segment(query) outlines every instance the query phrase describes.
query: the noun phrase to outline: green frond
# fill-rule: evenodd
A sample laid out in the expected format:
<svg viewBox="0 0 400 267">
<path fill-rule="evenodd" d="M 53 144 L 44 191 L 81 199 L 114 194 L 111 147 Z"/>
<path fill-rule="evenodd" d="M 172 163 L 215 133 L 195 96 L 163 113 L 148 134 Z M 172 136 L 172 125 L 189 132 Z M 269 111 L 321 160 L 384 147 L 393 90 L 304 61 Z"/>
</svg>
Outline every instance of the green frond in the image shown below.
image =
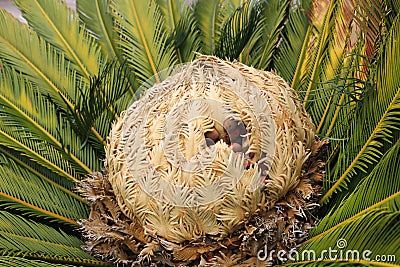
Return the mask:
<svg viewBox="0 0 400 267">
<path fill-rule="evenodd" d="M 78 137 L 73 135 L 71 127 L 65 119 L 59 115 L 54 105 L 45 98 L 35 93 L 35 89 L 28 81 L 24 81 L 24 76 L 4 66 L 1 71 L 0 94 L 0 102 L 2 106 L 0 113 L 0 121 L 2 122 L 0 128 L 2 139 L 11 147 L 27 155 L 39 164 L 67 177 L 72 180 L 78 178 L 79 174 L 84 174 L 91 173 L 92 169 L 100 168 L 100 163 L 93 148 L 89 146 L 81 148 L 81 143 Z M 47 153 L 36 153 L 40 151 L 47 151 Z"/>
<path fill-rule="evenodd" d="M 73 265 L 58 264 L 45 262 L 46 261 L 36 260 L 32 260 L 18 257 L 6 256 L 0 256 L 0 266 L 3 267 L 18 267 L 22 266 L 29 267 L 73 267 Z"/>
<path fill-rule="evenodd" d="M 19 166 L 33 174 L 42 180 L 46 181 L 46 182 L 51 184 L 56 187 L 63 192 L 82 203 L 88 204 L 89 203 L 77 194 L 73 192 L 73 188 L 75 188 L 76 184 L 74 181 L 68 180 L 63 177 L 58 175 L 43 167 L 42 167 L 33 161 L 17 152 L 11 149 L 0 146 L 0 153 L 12 161 L 19 165 Z"/>
<path fill-rule="evenodd" d="M 199 0 L 195 2 L 193 7 L 194 15 L 196 19 L 196 24 L 200 32 L 201 43 L 202 48 L 202 52 L 209 55 L 216 55 L 217 42 L 219 42 L 222 29 L 227 22 L 239 8 L 247 3 L 249 1 L 235 0 Z"/>
<path fill-rule="evenodd" d="M 305 31 L 304 24 L 306 20 L 300 12 L 296 19 L 297 24 L 291 24 L 288 30 L 294 25 L 300 27 L 301 36 L 305 36 L 303 41 L 294 73 L 292 77 L 291 85 L 299 94 L 304 101 L 307 109 L 316 124 L 320 122 L 325 113 L 327 105 L 336 105 L 332 100 L 333 95 L 331 90 L 326 90 L 321 86 L 321 82 L 327 81 L 337 77 L 339 71 L 343 64 L 344 58 L 350 47 L 349 41 L 349 34 L 352 30 L 351 25 L 351 20 L 346 14 L 355 8 L 346 4 L 349 2 L 334 1 L 330 1 L 326 11 L 319 11 L 326 15 L 319 17 L 322 14 L 314 14 L 308 26 L 307 32 Z M 287 45 L 292 45 L 283 43 L 283 51 L 288 50 Z M 301 46 L 298 41 L 296 45 L 296 51 Z"/>
<path fill-rule="evenodd" d="M 245 63 L 259 69 L 271 69 L 272 65 L 272 61 L 277 51 L 281 37 L 281 32 L 287 20 L 290 1 L 286 0 L 287 1 L 261 1 L 259 5 L 260 5 L 259 15 L 251 15 L 256 17 L 257 25 L 254 30 L 251 31 L 252 35 L 247 46 L 240 57 Z"/>
<path fill-rule="evenodd" d="M 90 261 L 95 260 L 93 257 L 82 251 L 80 247 L 82 243 L 78 238 L 70 236 L 60 230 L 57 230 L 48 226 L 34 222 L 4 211 L 0 211 L 0 247 L 2 254 L 7 253 L 7 256 L 22 256 L 28 258 L 42 259 L 48 261 L 68 263 L 80 263 L 83 265 L 84 261 Z"/>
<path fill-rule="evenodd" d="M 21 131 L 28 131 L 36 138 L 46 142 L 56 148 L 65 159 L 69 161 L 79 173 L 91 173 L 93 169 L 98 168 L 99 164 L 95 154 L 91 151 L 90 146 L 82 149 L 78 139 L 71 136 L 71 128 L 62 117 L 58 115 L 54 105 L 45 98 L 37 94 L 31 84 L 23 79 L 23 75 L 19 75 L 14 71 L 4 66 L 1 72 L 3 78 L 0 84 L 1 89 L 0 98 L 0 102 L 3 108 L 0 112 L 8 117 L 4 119 L 4 123 L 10 126 L 15 125 L 20 126 Z"/>
<path fill-rule="evenodd" d="M 115 60 L 120 57 L 120 52 L 117 47 L 115 41 L 117 37 L 113 29 L 113 20 L 110 8 L 108 7 L 109 0 L 77 0 L 76 3 L 77 12 L 79 13 L 79 17 L 83 22 L 89 31 L 97 40 L 101 48 L 102 53 L 110 60 Z"/>
<path fill-rule="evenodd" d="M 66 70 L 64 66 L 68 66 L 68 62 L 45 42 L 42 38 L 38 37 L 28 26 L 22 23 L 3 10 L 0 10 L 0 55 L 3 63 L 11 66 L 25 75 L 31 81 L 38 85 L 38 89 L 43 95 L 48 96 L 62 108 L 66 104 L 62 101 L 64 90 L 68 91 L 76 86 L 75 79 L 71 73 Z"/>
<path fill-rule="evenodd" d="M 172 44 L 168 42 L 168 33 L 165 28 L 164 19 L 159 7 L 155 2 L 151 1 L 150 2 L 138 0 L 128 1 L 130 0 L 114 0 L 110 3 L 114 11 L 114 18 L 117 24 L 116 28 L 119 38 L 118 43 L 121 47 L 124 58 L 135 73 L 140 82 L 145 81 L 154 75 L 157 82 L 163 79 L 158 76 L 158 72 L 169 68 L 177 63 L 177 61 Z"/>
<path fill-rule="evenodd" d="M 15 210 L 31 216 L 38 217 L 45 219 L 51 222 L 58 222 L 76 226 L 76 219 L 85 218 L 88 214 L 88 208 L 83 202 L 61 190 L 59 186 L 47 179 L 42 179 L 16 162 L 6 158 L 9 155 L 0 153 L 0 206 L 5 209 L 10 210 Z"/>
<path fill-rule="evenodd" d="M 188 62 L 194 59 L 195 55 L 195 52 L 202 52 L 200 32 L 197 26 L 196 20 L 192 10 L 192 6 L 185 1 L 167 0 L 158 0 L 157 3 L 159 5 L 165 19 L 165 26 L 170 35 L 169 39 L 173 43 L 179 64 L 180 63 Z"/>
<path fill-rule="evenodd" d="M 88 0 L 90 1 L 82 0 L 77 0 L 76 5 L 77 10 L 80 19 L 85 25 L 90 33 L 97 41 L 101 48 L 102 53 L 107 61 L 114 61 L 119 60 L 122 65 L 123 61 L 121 51 L 118 47 L 116 42 L 117 38 L 116 32 L 114 30 L 114 23 L 109 4 L 110 0 L 102 0 L 98 1 Z M 125 82 L 131 84 L 129 89 L 131 93 L 126 97 L 132 97 L 135 93 L 134 86 L 135 88 L 135 82 L 133 78 L 132 80 L 126 80 Z M 118 115 L 122 110 L 115 110 L 114 113 Z M 104 68 L 103 63 L 100 68 Z M 100 127 L 95 129 L 101 129 Z"/>
<path fill-rule="evenodd" d="M 306 50 L 304 46 L 308 45 L 308 40 L 307 35 L 312 31 L 308 28 L 310 22 L 305 13 L 304 8 L 305 3 L 302 1 L 299 6 L 290 5 L 288 12 L 288 17 L 285 25 L 282 30 L 282 40 L 277 49 L 276 55 L 273 60 L 273 69 L 290 84 L 291 84 L 297 68 L 301 68 L 299 62 L 303 62 Z"/>
<path fill-rule="evenodd" d="M 190 7 L 185 7 L 182 17 L 179 21 L 177 27 L 174 32 L 173 37 L 175 47 L 180 63 L 189 62 L 195 59 L 195 52 L 202 53 L 202 49 L 200 31 L 197 26 L 196 20 L 194 15 Z"/>
<path fill-rule="evenodd" d="M 220 29 L 222 26 L 222 21 L 223 19 L 220 15 L 220 0 L 198 0 L 195 6 L 194 12 L 197 22 L 199 28 L 201 33 L 201 38 L 203 50 L 204 54 L 214 55 L 215 51 L 216 44 L 219 38 L 220 33 Z"/>
<path fill-rule="evenodd" d="M 224 24 L 221 29 L 220 36 L 216 44 L 214 54 L 219 57 L 224 58 L 233 59 L 238 58 L 249 41 L 253 34 L 256 30 L 259 22 L 261 18 L 260 6 L 256 2 L 249 1 L 239 8 L 228 18 Z"/>
<path fill-rule="evenodd" d="M 400 141 L 398 141 L 383 157 L 370 173 L 370 174 L 363 179 L 361 181 L 358 185 L 336 208 L 331 210 L 330 213 L 325 216 L 311 232 L 312 236 L 320 235 L 329 232 L 333 230 L 346 221 L 351 220 L 357 217 L 360 217 L 367 212 L 377 208 L 385 208 L 391 211 L 397 211 L 400 204 L 400 168 L 396 167 L 400 165 L 400 159 L 398 156 L 400 153 Z"/>
<path fill-rule="evenodd" d="M 32 28 L 48 42 L 56 47 L 64 53 L 73 66 L 83 77 L 88 78 L 97 73 L 103 59 L 95 39 L 90 36 L 84 26 L 79 23 L 79 19 L 75 12 L 68 8 L 66 4 L 61 1 L 45 0 L 16 0 L 15 2 L 22 12 L 24 17 Z"/>
<path fill-rule="evenodd" d="M 400 106 L 400 77 L 397 72 L 396 68 L 400 63 L 397 56 L 400 51 L 397 44 L 400 40 L 399 22 L 400 18 L 399 15 L 388 35 L 386 43 L 382 53 L 379 58 L 377 67 L 376 88 L 370 91 L 364 100 L 362 108 L 351 126 L 351 136 L 338 158 L 330 179 L 330 181 L 334 183 L 321 199 L 322 203 L 326 202 L 332 194 L 342 187 L 346 185 L 348 180 L 361 171 L 364 172 L 373 164 L 379 161 L 384 151 L 381 150 L 385 142 L 391 142 L 395 132 L 399 131 L 400 114 L 399 110 Z M 365 121 L 369 122 L 367 125 Z"/>
<path fill-rule="evenodd" d="M 92 77 L 90 80 L 89 90 L 76 89 L 76 99 L 69 100 L 74 104 L 75 109 L 70 109 L 67 115 L 75 134 L 81 137 L 85 144 L 88 140 L 95 147 L 97 143 L 96 140 L 89 140 L 90 129 L 94 127 L 102 131 L 99 133 L 103 136 L 107 136 L 110 130 L 111 124 L 114 119 L 114 113 L 110 113 L 110 109 L 121 113 L 132 101 L 132 97 L 128 92 L 130 89 L 130 83 L 126 81 L 134 81 L 134 76 L 124 62 L 122 65 L 119 61 L 115 61 L 106 64 L 100 69 L 98 74 Z M 101 153 L 99 156 L 104 159 L 104 156 L 102 144 L 98 144 L 97 150 Z M 100 125 L 95 124 L 100 121 Z M 139 90 L 136 91 L 139 95 Z"/>
<path fill-rule="evenodd" d="M 5 127 L 1 124 L 0 131 L 0 142 L 5 146 L 16 150 L 23 153 L 34 161 L 43 166 L 64 177 L 73 181 L 77 181 L 73 174 L 71 174 L 65 169 L 68 169 L 68 162 L 63 161 L 59 156 L 57 152 L 49 146 L 36 140 L 30 140 L 31 136 L 25 136 L 25 138 L 20 137 L 21 132 L 18 131 L 18 128 L 14 127 Z M 45 155 L 42 154 L 41 151 L 47 154 Z"/>
<path fill-rule="evenodd" d="M 315 51 L 311 60 L 312 64 L 307 74 L 307 83 L 301 87 L 301 93 L 308 108 L 308 110 L 316 123 L 320 122 L 321 112 L 316 109 L 326 103 L 321 104 L 320 102 L 327 98 L 326 96 L 320 95 L 319 82 L 329 80 L 335 77 L 337 70 L 342 64 L 341 60 L 346 50 L 346 36 L 342 36 L 342 31 L 349 29 L 349 21 L 347 21 L 344 15 L 344 4 L 338 1 L 332 1 L 329 5 L 325 19 L 322 26 L 321 32 L 319 32 Z M 316 98 L 319 101 L 311 101 Z M 317 108 L 313 107 L 317 104 Z"/>
<path fill-rule="evenodd" d="M 184 0 L 155 0 L 158 5 L 165 19 L 165 27 L 169 32 L 173 32 L 177 27 L 180 20 L 183 16 L 182 15 L 183 8 L 188 5 Z"/>
<path fill-rule="evenodd" d="M 394 263 L 399 263 L 400 252 L 398 248 L 400 245 L 400 211 L 393 212 L 380 209 L 375 209 L 354 218 L 341 225 L 334 230 L 309 241 L 297 252 L 301 255 L 305 251 L 308 253 L 312 249 L 315 253 L 316 257 L 320 258 L 323 250 L 329 251 L 329 248 L 337 250 L 336 256 L 339 257 L 342 249 L 343 260 L 346 260 L 346 252 L 356 250 L 360 253 L 359 256 L 362 259 L 361 253 L 366 250 L 372 251 L 368 255 L 368 259 L 363 259 L 365 263 L 369 263 L 374 264 L 377 255 L 395 255 Z M 355 262 L 352 255 L 347 254 L 348 259 L 353 260 L 349 263 Z M 316 260 L 314 258 L 301 260 Z M 323 257 L 328 258 L 327 253 Z"/>
<path fill-rule="evenodd" d="M 44 96 L 49 97 L 52 102 L 56 103 L 59 110 L 65 111 L 69 108 L 74 108 L 73 103 L 64 100 L 68 97 L 74 98 L 73 94 L 77 86 L 83 86 L 77 78 L 75 73 L 69 71 L 69 62 L 59 53 L 35 33 L 26 25 L 17 20 L 3 10 L 0 10 L 0 54 L 3 63 L 15 68 L 19 72 L 23 73 L 25 78 L 34 83 L 33 87 Z M 91 131 L 101 143 L 103 139 L 98 133 L 96 129 L 92 128 Z"/>
</svg>

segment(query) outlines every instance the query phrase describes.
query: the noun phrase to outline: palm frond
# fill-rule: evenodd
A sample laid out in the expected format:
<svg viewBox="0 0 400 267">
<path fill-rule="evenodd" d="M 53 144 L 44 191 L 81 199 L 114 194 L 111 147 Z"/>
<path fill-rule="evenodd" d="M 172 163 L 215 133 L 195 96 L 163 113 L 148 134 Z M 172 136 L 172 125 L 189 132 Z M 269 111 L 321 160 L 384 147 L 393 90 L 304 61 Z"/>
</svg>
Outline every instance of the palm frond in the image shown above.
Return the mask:
<svg viewBox="0 0 400 267">
<path fill-rule="evenodd" d="M 180 20 L 183 16 L 182 17 L 182 12 L 186 5 L 187 5 L 184 0 L 175 0 L 177 1 L 169 0 L 156 0 L 157 3 L 165 19 L 165 27 L 169 32 L 173 32 L 177 27 Z"/>
<path fill-rule="evenodd" d="M 27 130 L 35 137 L 50 144 L 60 152 L 64 158 L 72 163 L 79 173 L 91 173 L 93 168 L 98 168 L 99 166 L 94 154 L 90 155 L 90 148 L 84 149 L 80 148 L 79 141 L 71 136 L 71 128 L 57 113 L 51 102 L 37 94 L 32 86 L 28 81 L 24 81 L 23 76 L 4 66 L 1 72 L 3 80 L 0 83 L 2 89 L 0 95 L 0 102 L 3 107 L 1 113 L 8 116 L 2 123 L 9 125 L 18 125 L 22 129 Z"/>
<path fill-rule="evenodd" d="M 215 51 L 216 44 L 220 34 L 220 28 L 222 25 L 222 21 L 223 19 L 220 15 L 220 1 L 216 0 L 200 0 L 195 4 L 195 8 L 194 12 L 197 22 L 199 28 L 201 33 L 201 39 L 204 53 L 212 55 Z"/>
<path fill-rule="evenodd" d="M 120 64 L 124 64 L 121 53 L 121 51 L 118 47 L 116 42 L 117 38 L 116 32 L 114 30 L 114 24 L 113 17 L 111 13 L 111 9 L 109 6 L 109 0 L 91 1 L 78 1 L 76 3 L 77 10 L 80 20 L 84 23 L 87 28 L 89 33 L 96 39 L 101 48 L 102 53 L 108 62 L 119 60 Z M 130 84 L 130 96 L 128 93 L 127 97 L 132 97 L 135 93 L 134 86 L 135 88 L 135 79 L 124 80 L 125 82 Z M 119 114 L 121 110 L 116 110 L 112 113 Z M 106 68 L 103 63 L 101 68 Z M 103 128 L 95 128 L 99 130 Z"/>
<path fill-rule="evenodd" d="M 323 250 L 336 249 L 338 253 L 342 250 L 342 260 L 347 261 L 350 259 L 349 263 L 358 262 L 352 256 L 347 254 L 348 259 L 346 259 L 346 252 L 357 250 L 361 259 L 361 253 L 366 250 L 371 251 L 367 259 L 363 259 L 365 263 L 369 263 L 373 264 L 377 255 L 394 255 L 396 263 L 400 256 L 398 248 L 400 245 L 400 211 L 388 211 L 380 209 L 375 209 L 347 221 L 334 230 L 309 241 L 299 251 L 299 256 L 304 251 L 313 251 L 314 256 L 319 257 L 308 259 L 315 262 L 319 260 Z M 334 254 L 339 257 L 339 253 Z M 333 261 L 331 259 L 327 261 Z M 324 256 L 327 257 L 326 253 Z"/>
<path fill-rule="evenodd" d="M 281 32 L 287 20 L 290 1 L 261 1 L 260 3 L 259 18 L 255 17 L 258 24 L 252 32 L 252 36 L 247 46 L 240 57 L 244 63 L 251 65 L 259 69 L 271 69 L 272 65 L 272 60 L 274 57 L 281 41 Z M 243 59 L 250 58 L 247 60 Z"/>
<path fill-rule="evenodd" d="M 195 57 L 195 52 L 202 53 L 202 49 L 200 31 L 197 26 L 196 20 L 194 15 L 190 7 L 185 7 L 182 17 L 179 21 L 177 27 L 174 32 L 172 36 L 179 60 L 182 63 L 192 61 Z"/>
<path fill-rule="evenodd" d="M 56 222 L 65 223 L 76 227 L 76 220 L 87 216 L 88 212 L 87 205 L 67 193 L 56 184 L 48 179 L 43 179 L 39 176 L 25 168 L 13 160 L 6 158 L 7 154 L 0 154 L 0 205 L 9 210 L 15 210 L 24 214 L 45 219 L 51 222 Z"/>
<path fill-rule="evenodd" d="M 306 1 L 303 1 L 298 5 L 291 4 L 288 12 L 288 18 L 284 27 L 282 30 L 282 41 L 278 46 L 276 55 L 273 61 L 273 66 L 276 72 L 280 75 L 290 84 L 291 84 L 296 71 L 296 66 L 298 69 L 301 65 L 297 62 L 303 62 L 306 50 L 303 46 L 307 46 L 309 37 L 307 37 L 311 31 L 309 27 L 310 22 L 306 15 L 305 10 Z"/>
<path fill-rule="evenodd" d="M 62 99 L 63 95 L 63 90 L 67 90 L 75 87 L 75 82 L 72 74 L 65 70 L 64 66 L 69 64 L 47 44 L 44 40 L 40 38 L 26 25 L 22 23 L 3 10 L 0 10 L 0 54 L 2 59 L 2 63 L 10 65 L 22 73 L 26 74 L 27 78 L 38 85 L 38 88 L 43 95 L 48 96 L 62 108 L 65 104 Z"/>
<path fill-rule="evenodd" d="M 0 82 L 1 93 L 0 94 L 0 102 L 3 108 L 0 113 L 1 127 L 0 125 L 1 138 L 5 144 L 27 155 L 32 159 L 41 165 L 67 177 L 72 180 L 78 179 L 79 174 L 84 174 L 92 172 L 92 169 L 99 168 L 100 164 L 95 152 L 90 146 L 81 149 L 80 139 L 75 136 L 71 135 L 72 131 L 71 126 L 57 112 L 53 104 L 46 99 L 37 94 L 32 84 L 28 81 L 24 81 L 24 76 L 17 73 L 11 69 L 4 66 L 1 71 L 2 80 Z M 40 152 L 47 151 L 47 153 Z"/>
<path fill-rule="evenodd" d="M 68 107 L 74 108 L 73 103 L 64 100 L 67 99 L 67 95 L 74 99 L 73 94 L 79 83 L 75 74 L 68 70 L 69 62 L 65 60 L 64 56 L 56 51 L 41 38 L 36 35 L 29 27 L 14 18 L 4 10 L 0 10 L 0 54 L 3 63 L 15 68 L 19 72 L 23 73 L 25 78 L 34 83 L 34 88 L 44 96 L 48 97 L 57 105 L 58 109 L 66 111 Z M 91 131 L 102 143 L 103 137 L 99 135 L 96 129 L 92 128 Z"/>
<path fill-rule="evenodd" d="M 5 256 L 0 256 L 0 266 L 5 267 L 18 267 L 22 266 L 29 267 L 62 267 L 60 266 L 67 267 L 73 267 L 73 265 L 58 264 L 52 263 L 47 262 L 39 260 L 32 260 L 19 257 Z"/>
<path fill-rule="evenodd" d="M 396 155 L 400 155 L 400 141 L 398 141 L 384 156 L 374 168 L 369 175 L 365 177 L 351 193 L 341 202 L 339 206 L 331 210 L 331 212 L 319 222 L 317 226 L 311 231 L 311 235 L 314 236 L 325 234 L 337 228 L 342 224 L 357 217 L 362 217 L 362 215 L 374 209 L 381 208 L 385 208 L 393 212 L 399 210 L 400 200 L 400 169 L 396 167 L 400 165 L 400 158 Z"/>
<path fill-rule="evenodd" d="M 209 55 L 215 55 L 216 51 L 215 50 L 219 41 L 222 29 L 227 22 L 240 7 L 246 4 L 249 4 L 248 1 L 238 0 L 199 0 L 194 3 L 193 9 L 196 20 L 196 24 L 200 32 L 201 44 L 202 48 L 202 52 Z"/>
<path fill-rule="evenodd" d="M 0 211 L 0 245 L 3 255 L 12 256 L 19 256 L 56 263 L 77 264 L 84 266 L 98 264 L 101 266 L 101 262 L 95 259 L 91 256 L 80 249 L 82 242 L 77 238 L 66 234 L 51 227 L 28 220 L 21 217 L 4 211 Z"/>
<path fill-rule="evenodd" d="M 60 1 L 46 0 L 16 0 L 15 2 L 22 12 L 24 17 L 32 28 L 47 41 L 63 52 L 74 67 L 83 77 L 88 78 L 97 73 L 103 59 L 95 39 L 90 36 L 84 26 L 79 23 L 78 17 L 73 11 L 68 8 L 66 4 Z"/>
<path fill-rule="evenodd" d="M 60 176 L 41 166 L 36 163 L 20 153 L 11 149 L 5 147 L 0 145 L 0 153 L 9 159 L 17 164 L 22 168 L 33 174 L 42 180 L 56 187 L 61 191 L 72 197 L 80 202 L 87 204 L 87 201 L 73 191 L 76 186 L 76 182 L 66 179 L 64 177 Z"/>
<path fill-rule="evenodd" d="M 335 1 L 337 2 L 330 2 L 324 22 L 318 36 L 315 53 L 313 53 L 312 64 L 307 74 L 307 81 L 306 85 L 301 87 L 301 94 L 306 102 L 306 107 L 317 124 L 323 115 L 323 108 L 327 103 L 329 98 L 324 95 L 323 90 L 319 90 L 319 82 L 329 80 L 336 76 L 338 68 L 340 68 L 343 63 L 344 54 L 347 52 L 348 46 L 348 36 L 345 35 L 350 26 L 350 21 L 346 17 L 344 11 L 347 7 L 341 2 Z M 311 101 L 316 98 L 319 101 Z"/>
<path fill-rule="evenodd" d="M 175 65 L 177 61 L 172 44 L 168 42 L 168 33 L 165 28 L 163 16 L 157 4 L 151 1 L 149 2 L 136 0 L 132 1 L 124 0 L 113 0 L 111 4 L 115 20 L 117 24 L 116 28 L 119 36 L 118 43 L 121 47 L 123 55 L 141 83 L 154 75 L 156 81 L 160 81 L 159 72 Z"/>
<path fill-rule="evenodd" d="M 103 54 L 110 60 L 115 60 L 120 57 L 120 52 L 117 47 L 115 40 L 117 38 L 115 33 L 113 30 L 113 19 L 108 4 L 109 0 L 76 0 L 76 6 L 79 17 L 83 22 L 89 31 L 97 40 L 101 48 Z"/>
<path fill-rule="evenodd" d="M 193 6 L 181 0 L 177 1 L 171 0 L 158 0 L 157 3 L 159 5 L 165 19 L 165 25 L 166 29 L 170 34 L 169 40 L 173 43 L 179 63 L 189 62 L 195 58 L 195 52 L 202 52 L 200 32 L 197 26 L 196 20 L 192 10 Z"/>
<path fill-rule="evenodd" d="M 400 83 L 400 77 L 395 68 L 400 64 L 399 59 L 396 55 L 400 52 L 399 48 L 397 44 L 400 40 L 399 22 L 400 18 L 398 15 L 389 33 L 382 53 L 379 57 L 377 68 L 376 88 L 372 89 L 366 97 L 357 118 L 353 123 L 351 127 L 351 136 L 344 149 L 340 155 L 334 168 L 330 181 L 334 183 L 321 199 L 322 203 L 326 202 L 332 194 L 342 187 L 346 185 L 348 180 L 360 171 L 365 172 L 369 167 L 380 159 L 384 151 L 380 151 L 383 147 L 384 143 L 391 142 L 395 132 L 399 131 Z M 370 122 L 365 125 L 365 121 Z"/>
<path fill-rule="evenodd" d="M 248 1 L 235 11 L 227 20 L 222 27 L 221 30 L 220 36 L 216 44 L 214 54 L 221 58 L 226 58 L 231 59 L 238 58 L 249 41 L 257 27 L 257 22 L 259 22 L 261 18 L 261 13 L 258 4 L 252 1 Z"/>
<path fill-rule="evenodd" d="M 71 99 L 70 102 L 74 103 L 74 109 L 70 108 L 67 114 L 68 119 L 74 129 L 74 133 L 81 137 L 84 143 L 88 141 L 95 146 L 99 154 L 99 157 L 104 158 L 103 148 L 103 144 L 99 144 L 89 136 L 90 129 L 95 127 L 101 130 L 100 135 L 105 136 L 109 133 L 112 122 L 114 118 L 114 113 L 109 111 L 112 110 L 119 112 L 123 111 L 132 101 L 132 97 L 129 93 L 131 83 L 126 81 L 134 81 L 134 76 L 128 68 L 125 63 L 120 64 L 119 60 L 105 64 L 107 65 L 100 69 L 98 75 L 91 77 L 88 91 L 77 88 L 76 99 Z M 95 125 L 100 121 L 101 125 Z M 139 94 L 139 90 L 135 93 Z"/>
</svg>

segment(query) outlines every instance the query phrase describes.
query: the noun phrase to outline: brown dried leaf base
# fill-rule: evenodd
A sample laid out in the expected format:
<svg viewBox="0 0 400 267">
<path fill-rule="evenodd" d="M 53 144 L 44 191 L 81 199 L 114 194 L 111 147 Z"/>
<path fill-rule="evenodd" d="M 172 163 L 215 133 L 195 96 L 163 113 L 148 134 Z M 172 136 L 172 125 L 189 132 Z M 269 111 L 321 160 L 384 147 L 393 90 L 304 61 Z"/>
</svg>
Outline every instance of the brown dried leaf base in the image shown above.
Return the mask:
<svg viewBox="0 0 400 267">
<path fill-rule="evenodd" d="M 279 262 L 275 254 L 264 261 L 259 260 L 258 257 L 263 257 L 267 247 L 267 252 L 283 250 L 287 252 L 297 247 L 307 239 L 309 229 L 315 224 L 311 212 L 317 206 L 316 202 L 321 192 L 321 181 L 323 176 L 325 164 L 323 160 L 328 141 L 317 138 L 312 147 L 310 156 L 303 166 L 299 185 L 275 203 L 266 211 L 258 214 L 249 219 L 247 223 L 240 226 L 230 237 L 222 239 L 211 236 L 204 236 L 203 238 L 182 243 L 174 243 L 157 236 L 150 235 L 137 221 L 133 221 L 124 215 L 117 203 L 116 198 L 107 177 L 107 173 L 94 173 L 79 184 L 78 191 L 92 203 L 90 217 L 79 222 L 86 242 L 84 250 L 94 255 L 114 263 L 119 266 L 262 266 L 271 266 Z"/>
</svg>

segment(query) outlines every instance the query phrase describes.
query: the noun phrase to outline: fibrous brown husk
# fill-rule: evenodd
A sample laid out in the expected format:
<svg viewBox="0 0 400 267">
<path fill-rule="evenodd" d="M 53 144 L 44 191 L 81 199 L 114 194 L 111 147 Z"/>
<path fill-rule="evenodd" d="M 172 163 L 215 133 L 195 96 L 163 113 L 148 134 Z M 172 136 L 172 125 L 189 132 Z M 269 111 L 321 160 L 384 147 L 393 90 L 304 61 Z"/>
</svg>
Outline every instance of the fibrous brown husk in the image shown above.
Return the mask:
<svg viewBox="0 0 400 267">
<path fill-rule="evenodd" d="M 237 62 L 231 63 L 212 57 L 204 56 L 180 69 L 164 81 L 150 88 L 143 97 L 132 105 L 113 126 L 107 143 L 104 173 L 95 173 L 80 184 L 80 191 L 93 203 L 89 218 L 80 222 L 87 242 L 85 250 L 117 263 L 130 265 L 209 266 L 262 266 L 278 262 L 276 256 L 260 261 L 260 251 L 282 250 L 289 251 L 305 240 L 313 222 L 309 210 L 313 209 L 320 192 L 324 166 L 322 158 L 327 141 L 315 137 L 314 126 L 296 95 L 280 77 L 272 73 L 253 69 Z"/>
</svg>

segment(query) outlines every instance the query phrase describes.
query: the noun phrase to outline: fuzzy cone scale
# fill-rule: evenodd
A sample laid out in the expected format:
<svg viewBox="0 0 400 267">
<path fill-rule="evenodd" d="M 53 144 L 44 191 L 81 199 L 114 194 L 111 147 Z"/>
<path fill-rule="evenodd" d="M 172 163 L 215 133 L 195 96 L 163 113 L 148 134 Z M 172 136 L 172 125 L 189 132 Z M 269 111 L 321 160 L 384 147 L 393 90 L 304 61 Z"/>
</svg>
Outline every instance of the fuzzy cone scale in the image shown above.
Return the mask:
<svg viewBox="0 0 400 267">
<path fill-rule="evenodd" d="M 313 224 L 311 212 L 320 193 L 324 167 L 323 154 L 328 141 L 318 139 L 315 135 L 315 127 L 295 93 L 283 79 L 273 73 L 254 69 L 237 62 L 227 62 L 214 57 L 201 56 L 195 61 L 177 69 L 175 73 L 146 91 L 144 95 L 122 114 L 114 124 L 107 140 L 105 165 L 102 173 L 94 173 L 80 183 L 79 190 L 92 204 L 90 218 L 80 221 L 86 242 L 85 250 L 120 265 L 147 266 L 267 266 L 279 262 L 275 256 L 265 259 L 259 256 L 263 248 L 289 251 L 303 242 Z"/>
</svg>

